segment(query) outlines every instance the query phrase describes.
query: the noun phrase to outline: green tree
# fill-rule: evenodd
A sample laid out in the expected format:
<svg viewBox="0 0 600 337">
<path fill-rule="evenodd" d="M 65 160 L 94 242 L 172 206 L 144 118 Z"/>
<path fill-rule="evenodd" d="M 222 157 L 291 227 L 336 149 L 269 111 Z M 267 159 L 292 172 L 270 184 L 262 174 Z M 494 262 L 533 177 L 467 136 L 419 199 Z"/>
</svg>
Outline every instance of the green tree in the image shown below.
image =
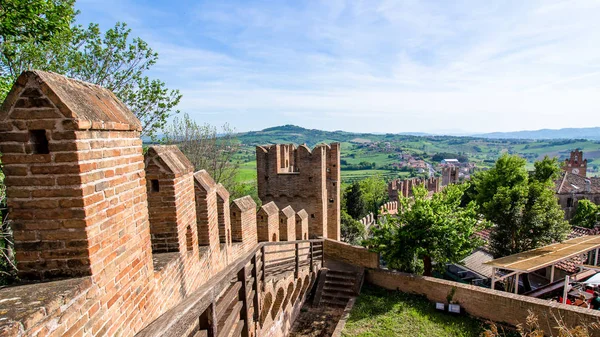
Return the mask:
<svg viewBox="0 0 600 337">
<path fill-rule="evenodd" d="M 365 202 L 359 182 L 354 182 L 346 191 L 345 195 L 345 199 L 346 211 L 351 217 L 355 219 L 359 219 L 363 217 L 367 214 Z"/>
<path fill-rule="evenodd" d="M 596 226 L 600 221 L 600 207 L 596 205 L 591 201 L 586 199 L 577 201 L 577 208 L 574 216 L 571 221 L 572 226 L 579 226 L 588 228 L 592 228 Z"/>
<path fill-rule="evenodd" d="M 529 174 L 525 167 L 526 161 L 518 156 L 505 154 L 497 160 L 494 167 L 487 171 L 480 172 L 474 176 L 473 181 L 475 188 L 474 197 L 486 219 L 495 224 L 490 237 L 490 244 L 492 252 L 495 257 L 500 257 L 513 254 L 532 249 L 558 241 L 564 240 L 569 229 L 569 225 L 564 219 L 564 214 L 557 202 L 554 193 L 552 180 L 555 176 L 556 168 L 551 167 L 558 163 L 547 158 L 535 164 L 535 171 Z"/>
<path fill-rule="evenodd" d="M 546 155 L 541 161 L 537 161 L 533 164 L 535 168 L 533 174 L 533 178 L 538 181 L 552 181 L 556 180 L 559 176 L 561 171 L 558 161 L 557 157 L 550 158 Z"/>
<path fill-rule="evenodd" d="M 16 78 L 25 70 L 36 69 L 51 71 L 63 74 L 70 77 L 100 85 L 114 92 L 118 98 L 122 100 L 142 122 L 142 136 L 156 137 L 156 132 L 166 125 L 167 120 L 173 113 L 181 98 L 179 91 L 168 89 L 165 83 L 157 79 L 152 79 L 144 74 L 158 61 L 158 54 L 152 50 L 146 42 L 139 38 L 132 37 L 125 23 L 118 23 L 103 34 L 97 24 L 91 24 L 86 28 L 73 24 L 77 13 L 74 9 L 74 1 L 62 0 L 23 0 L 14 3 L 34 3 L 38 5 L 34 22 L 41 22 L 38 29 L 35 25 L 30 30 L 34 32 L 41 30 L 44 26 L 57 27 L 53 33 L 36 35 L 27 29 L 15 29 L 26 33 L 3 37 L 0 58 L 0 100 L 3 100 Z M 28 6 L 17 5 L 10 8 L 19 12 L 16 16 L 27 16 L 30 11 Z"/>
<path fill-rule="evenodd" d="M 77 13 L 74 9 L 74 0 L 0 0 L 0 101 L 4 100 L 21 67 L 20 63 L 30 51 L 43 50 L 55 40 L 57 36 L 63 36 L 71 31 L 70 25 Z"/>
<path fill-rule="evenodd" d="M 353 219 L 345 210 L 341 210 L 341 237 L 344 242 L 354 245 L 360 245 L 364 239 L 366 234 L 366 230 L 364 225 L 357 220 Z"/>
<path fill-rule="evenodd" d="M 371 212 L 375 214 L 378 212 L 380 206 L 388 200 L 387 185 L 383 178 L 378 175 L 366 178 L 360 181 L 359 184 L 362 196 L 365 204 L 366 212 L 367 213 Z"/>
<path fill-rule="evenodd" d="M 460 206 L 467 184 L 462 185 L 450 185 L 441 192 L 435 194 L 429 199 L 426 188 L 419 186 L 413 188 L 413 198 L 405 198 L 401 199 L 402 210 L 398 217 L 391 217 L 372 230 L 372 237 L 364 243 L 374 251 L 379 252 L 388 265 L 392 268 L 414 273 L 418 273 L 422 271 L 424 275 L 431 275 L 433 270 L 433 261 L 437 261 L 437 266 L 442 266 L 447 263 L 456 263 L 472 252 L 481 243 L 474 236 L 475 232 L 484 226 L 478 219 L 476 204 L 472 202 L 464 207 Z"/>
</svg>

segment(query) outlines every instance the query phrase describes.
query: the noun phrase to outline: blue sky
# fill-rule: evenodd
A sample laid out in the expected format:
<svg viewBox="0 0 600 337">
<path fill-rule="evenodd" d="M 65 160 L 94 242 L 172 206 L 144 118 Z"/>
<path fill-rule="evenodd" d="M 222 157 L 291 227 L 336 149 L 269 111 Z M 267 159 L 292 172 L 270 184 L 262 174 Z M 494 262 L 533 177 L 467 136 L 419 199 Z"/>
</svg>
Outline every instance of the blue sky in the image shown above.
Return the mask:
<svg viewBox="0 0 600 337">
<path fill-rule="evenodd" d="M 118 21 L 125 22 L 159 54 L 159 61 L 150 74 L 182 92 L 183 98 L 179 108 L 198 121 L 218 125 L 227 122 L 239 131 L 257 130 L 276 125 L 291 124 L 317 129 L 375 132 L 484 132 L 547 128 L 600 126 L 600 0 L 557 1 L 550 0 L 504 1 L 419 1 L 353 0 L 295 1 L 78 0 L 79 23 L 97 22 L 105 30 Z"/>
</svg>

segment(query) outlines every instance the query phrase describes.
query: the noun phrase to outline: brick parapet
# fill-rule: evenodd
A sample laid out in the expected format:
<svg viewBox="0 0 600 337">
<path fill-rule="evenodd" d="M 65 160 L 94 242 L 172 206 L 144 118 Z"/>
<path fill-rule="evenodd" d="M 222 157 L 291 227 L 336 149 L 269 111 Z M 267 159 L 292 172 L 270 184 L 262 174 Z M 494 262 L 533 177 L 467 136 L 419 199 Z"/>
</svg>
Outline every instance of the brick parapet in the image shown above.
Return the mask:
<svg viewBox="0 0 600 337">
<path fill-rule="evenodd" d="M 287 206 L 280 210 L 279 215 L 279 233 L 280 241 L 294 241 L 296 237 L 295 230 L 295 212 L 291 206 Z"/>
<path fill-rule="evenodd" d="M 257 221 L 256 204 L 250 196 L 247 196 L 233 200 L 230 206 L 231 218 L 231 222 L 232 242 L 242 242 L 245 250 L 249 249 L 257 244 Z"/>
<path fill-rule="evenodd" d="M 258 241 L 262 242 L 269 241 L 274 242 L 279 241 L 279 210 L 274 202 L 269 202 L 260 208 L 257 214 L 257 231 Z"/>
<path fill-rule="evenodd" d="M 541 299 L 534 298 L 446 280 L 378 269 L 368 269 L 366 276 L 367 282 L 387 289 L 419 294 L 427 297 L 430 301 L 447 303 L 448 296 L 452 296 L 453 303 L 457 303 L 468 313 L 476 317 L 496 322 L 507 323 L 514 326 L 525 323 L 530 313 L 535 314 L 543 327 L 555 327 L 556 323 L 550 315 L 554 314 L 564 322 L 566 326 L 573 327 L 582 324 L 598 323 L 600 319 L 600 312 L 593 310 Z"/>
<path fill-rule="evenodd" d="M 308 216 L 307 212 L 303 209 L 297 212 L 295 216 L 295 222 L 296 220 L 295 229 L 295 236 L 296 240 L 308 240 Z"/>
<path fill-rule="evenodd" d="M 229 193 L 204 171 L 193 174 L 189 163 L 174 147 L 155 147 L 144 157 L 137 118 L 108 91 L 93 85 L 67 79 L 54 74 L 41 76 L 31 73 L 21 77 L 2 107 L 0 123 L 0 149 L 6 177 L 7 197 L 16 240 L 16 256 L 22 277 L 45 280 L 57 277 L 72 277 L 65 281 L 51 281 L 39 287 L 49 295 L 37 306 L 26 300 L 27 285 L 0 290 L 0 310 L 15 313 L 0 322 L 0 335 L 33 336 L 130 336 L 182 301 L 239 257 L 257 246 L 257 223 L 256 206 L 249 196 L 233 204 L 241 215 L 235 225 L 241 242 L 231 243 L 232 225 Z M 166 249 L 153 251 L 151 222 L 164 229 Z M 290 240 L 295 240 L 295 212 L 286 219 Z M 64 286 L 77 288 L 76 292 L 65 292 Z M 277 224 L 272 233 L 279 235 Z M 152 195 L 154 187 L 160 195 Z"/>
</svg>

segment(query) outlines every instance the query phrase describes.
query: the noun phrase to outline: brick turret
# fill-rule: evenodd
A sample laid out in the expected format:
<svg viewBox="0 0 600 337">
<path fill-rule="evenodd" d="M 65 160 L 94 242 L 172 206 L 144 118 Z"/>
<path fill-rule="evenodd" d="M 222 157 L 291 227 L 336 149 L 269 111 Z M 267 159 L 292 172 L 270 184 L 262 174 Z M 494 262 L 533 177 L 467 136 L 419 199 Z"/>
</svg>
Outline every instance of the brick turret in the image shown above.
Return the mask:
<svg viewBox="0 0 600 337">
<path fill-rule="evenodd" d="M 91 84 L 69 79 L 53 73 L 34 71 L 21 74 L 5 101 L 0 112 L 0 147 L 6 178 L 9 218 L 12 222 L 20 277 L 26 279 L 42 279 L 90 275 L 111 266 L 116 268 L 150 253 L 143 242 L 147 223 L 144 165 L 140 138 L 141 124 L 125 106 L 108 90 Z M 137 253 L 122 254 L 131 248 Z"/>
</svg>

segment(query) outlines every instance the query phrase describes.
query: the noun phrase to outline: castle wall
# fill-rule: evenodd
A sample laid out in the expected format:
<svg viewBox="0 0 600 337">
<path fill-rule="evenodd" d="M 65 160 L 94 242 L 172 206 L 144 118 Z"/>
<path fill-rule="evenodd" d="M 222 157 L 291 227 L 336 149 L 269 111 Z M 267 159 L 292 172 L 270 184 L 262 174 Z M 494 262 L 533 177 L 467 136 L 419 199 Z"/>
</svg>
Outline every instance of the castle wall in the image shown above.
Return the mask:
<svg viewBox="0 0 600 337">
<path fill-rule="evenodd" d="M 10 218 L 15 235 L 15 249 L 20 275 L 23 279 L 52 281 L 32 286 L 22 285 L 0 290 L 0 311 L 4 313 L 0 325 L 0 336 L 132 336 L 164 313 L 190 299 L 190 295 L 230 266 L 236 258 L 245 256 L 257 248 L 257 227 L 256 206 L 250 197 L 237 199 L 230 205 L 228 192 L 203 171 L 192 174 L 191 165 L 176 147 L 151 147 L 145 158 L 142 154 L 141 126 L 131 112 L 109 91 L 94 85 L 43 72 L 27 72 L 20 76 L 0 110 L 0 148 L 2 152 Z M 291 240 L 295 240 L 295 214 L 293 210 L 289 218 Z"/>
<path fill-rule="evenodd" d="M 406 198 L 413 196 L 413 186 L 423 186 L 431 193 L 436 193 L 440 191 L 442 187 L 446 186 L 450 182 L 448 172 L 445 171 L 448 179 L 444 180 L 444 177 L 431 177 L 426 179 L 416 178 L 411 178 L 402 180 L 396 179 L 388 183 L 388 197 L 391 202 L 398 201 L 402 197 Z M 455 176 L 457 180 L 458 172 L 459 171 L 455 170 L 456 175 Z M 446 180 L 446 184 L 442 183 Z"/>
<path fill-rule="evenodd" d="M 487 320 L 515 325 L 525 323 L 530 312 L 536 315 L 539 319 L 542 327 L 556 326 L 556 322 L 552 320 L 551 314 L 556 314 L 568 327 L 574 327 L 581 324 L 597 323 L 600 318 L 600 311 L 588 309 L 510 293 L 424 276 L 417 276 L 409 274 L 384 270 L 374 270 L 368 269 L 366 276 L 366 281 L 373 284 L 387 289 L 423 295 L 427 297 L 430 301 L 447 303 L 447 297 L 453 292 L 452 300 L 457 303 L 469 314 Z"/>
</svg>

